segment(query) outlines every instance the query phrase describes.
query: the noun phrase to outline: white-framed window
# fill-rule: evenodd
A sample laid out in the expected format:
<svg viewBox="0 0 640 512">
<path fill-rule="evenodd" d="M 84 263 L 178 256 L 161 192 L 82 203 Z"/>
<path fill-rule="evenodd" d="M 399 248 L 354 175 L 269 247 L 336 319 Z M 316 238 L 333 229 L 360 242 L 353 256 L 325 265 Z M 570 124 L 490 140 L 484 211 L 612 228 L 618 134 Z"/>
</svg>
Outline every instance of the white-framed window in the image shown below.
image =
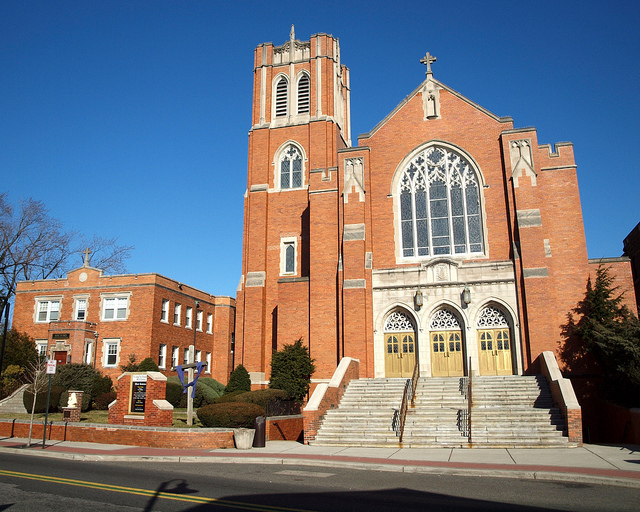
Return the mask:
<svg viewBox="0 0 640 512">
<path fill-rule="evenodd" d="M 178 367 L 179 363 L 179 347 L 177 346 L 173 346 L 172 349 L 171 358 L 172 356 L 171 364 L 172 368 Z"/>
<path fill-rule="evenodd" d="M 296 275 L 297 271 L 297 237 L 285 237 L 281 239 L 280 262 L 280 275 Z"/>
<path fill-rule="evenodd" d="M 119 359 L 120 339 L 104 339 L 103 342 L 103 367 L 108 368 L 118 367 Z"/>
<path fill-rule="evenodd" d="M 192 307 L 188 306 L 187 306 L 186 310 L 186 314 L 185 327 L 190 329 L 192 326 Z"/>
<path fill-rule="evenodd" d="M 167 299 L 162 299 L 161 314 L 161 322 L 168 323 L 169 313 L 169 300 Z"/>
<path fill-rule="evenodd" d="M 158 367 L 161 369 L 165 369 L 166 361 L 166 352 L 167 348 L 166 344 L 160 344 L 159 346 L 158 361 Z"/>
<path fill-rule="evenodd" d="M 75 321 L 85 321 L 87 313 L 87 298 L 75 298 Z"/>
<path fill-rule="evenodd" d="M 483 253 L 483 232 L 480 197 L 481 189 L 478 173 L 467 157 L 451 147 L 435 144 L 418 151 L 404 164 L 397 182 L 397 216 L 399 228 L 400 257 L 412 259 L 444 255 L 477 255 Z"/>
<path fill-rule="evenodd" d="M 203 311 L 199 310 L 198 309 L 196 316 L 196 328 L 198 331 L 202 331 L 203 315 Z"/>
<path fill-rule="evenodd" d="M 180 325 L 181 311 L 181 304 L 177 303 L 175 303 L 174 310 L 174 319 L 173 321 L 174 325 L 178 326 Z"/>
<path fill-rule="evenodd" d="M 61 302 L 59 298 L 54 299 L 36 299 L 36 305 L 37 309 L 36 318 L 36 322 L 47 322 L 56 321 L 60 319 L 60 310 Z"/>
<path fill-rule="evenodd" d="M 36 347 L 39 359 L 40 358 L 46 358 L 47 356 L 48 340 L 36 340 Z"/>
<path fill-rule="evenodd" d="M 208 313 L 207 316 L 207 330 L 206 332 L 210 334 L 212 333 L 213 317 L 214 316 L 210 313 Z"/>
<path fill-rule="evenodd" d="M 183 357 L 184 364 L 188 364 L 189 362 L 190 351 L 189 348 L 185 348 L 184 351 L 184 359 Z"/>
<path fill-rule="evenodd" d="M 102 296 L 102 320 L 108 321 L 115 320 L 125 320 L 127 319 L 129 296 Z"/>
<path fill-rule="evenodd" d="M 304 159 L 300 150 L 295 144 L 289 144 L 281 151 L 277 161 L 279 176 L 279 189 L 290 189 L 301 188 L 304 183 L 304 167 L 303 163 Z"/>
<path fill-rule="evenodd" d="M 286 76 L 282 76 L 277 79 L 275 86 L 275 91 L 274 98 L 275 96 L 274 107 L 274 117 L 286 117 L 288 114 L 289 83 L 289 82 Z"/>
<path fill-rule="evenodd" d="M 201 350 L 196 350 L 195 355 L 195 362 L 201 362 Z"/>
<path fill-rule="evenodd" d="M 310 111 L 310 81 L 309 77 L 306 73 L 302 73 L 298 80 L 297 93 L 297 114 L 308 114 Z"/>
<path fill-rule="evenodd" d="M 88 365 L 92 364 L 93 360 L 93 349 L 94 341 L 86 338 L 85 343 L 85 349 L 83 357 L 83 362 Z"/>
<path fill-rule="evenodd" d="M 206 360 L 207 366 L 205 370 L 205 373 L 210 374 L 211 372 L 211 352 L 206 352 Z"/>
</svg>

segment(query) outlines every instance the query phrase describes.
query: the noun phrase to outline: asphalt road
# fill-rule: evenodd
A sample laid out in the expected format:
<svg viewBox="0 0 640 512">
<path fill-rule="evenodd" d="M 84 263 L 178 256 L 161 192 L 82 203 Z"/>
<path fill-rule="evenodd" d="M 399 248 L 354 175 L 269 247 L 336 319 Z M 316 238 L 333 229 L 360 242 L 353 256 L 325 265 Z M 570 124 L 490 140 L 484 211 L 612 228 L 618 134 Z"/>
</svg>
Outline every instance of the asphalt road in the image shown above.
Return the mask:
<svg viewBox="0 0 640 512">
<path fill-rule="evenodd" d="M 488 511 L 636 511 L 640 509 L 640 489 L 595 485 L 577 484 L 485 477 L 465 477 L 354 470 L 323 467 L 243 464 L 187 463 L 178 464 L 150 462 L 128 463 L 75 461 L 8 454 L 0 457 L 0 511 L 84 511 L 155 510 L 159 511 L 236 510 L 264 511 L 285 510 L 328 511 L 395 511 L 416 510 L 432 512 L 473 510 Z"/>
</svg>

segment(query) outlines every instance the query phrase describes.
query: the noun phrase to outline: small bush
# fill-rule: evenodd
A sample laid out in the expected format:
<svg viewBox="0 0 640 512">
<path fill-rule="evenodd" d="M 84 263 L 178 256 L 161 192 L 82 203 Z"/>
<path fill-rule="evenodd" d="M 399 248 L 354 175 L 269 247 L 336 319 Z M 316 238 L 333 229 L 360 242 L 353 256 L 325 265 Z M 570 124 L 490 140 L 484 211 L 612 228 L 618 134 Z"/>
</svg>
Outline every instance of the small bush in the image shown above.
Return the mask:
<svg viewBox="0 0 640 512">
<path fill-rule="evenodd" d="M 61 393 L 59 400 L 58 408 L 61 412 L 63 408 L 68 406 L 68 401 L 70 394 L 70 390 L 66 390 Z M 90 394 L 86 393 L 83 393 L 81 408 L 81 412 L 85 412 L 90 409 L 91 403 L 92 402 Z"/>
<path fill-rule="evenodd" d="M 107 410 L 110 403 L 114 401 L 117 397 L 117 392 L 106 392 L 101 394 L 95 399 L 94 404 L 94 409 L 99 410 Z"/>
<path fill-rule="evenodd" d="M 236 400 L 238 396 L 246 393 L 247 392 L 240 390 L 238 390 L 233 392 L 222 395 L 215 399 L 214 403 L 216 404 L 236 402 Z"/>
<path fill-rule="evenodd" d="M 151 357 L 147 357 L 141 361 L 138 367 L 137 371 L 141 372 L 154 371 L 159 371 L 159 367 Z"/>
<path fill-rule="evenodd" d="M 113 388 L 113 382 L 110 376 L 104 376 L 100 374 L 94 375 L 93 382 L 91 392 L 91 397 L 93 401 L 102 394 L 105 393 L 111 392 Z"/>
<path fill-rule="evenodd" d="M 262 390 L 257 390 L 240 394 L 235 397 L 235 401 L 238 402 L 252 403 L 266 408 L 268 403 L 274 401 L 280 401 L 287 400 L 288 396 L 287 392 L 283 390 L 273 389 L 266 389 Z"/>
<path fill-rule="evenodd" d="M 91 398 L 94 384 L 94 379 L 101 376 L 100 372 L 88 364 L 72 363 L 57 366 L 56 373 L 52 379 L 52 385 L 60 386 L 66 390 L 81 390 Z"/>
<path fill-rule="evenodd" d="M 166 396 L 166 400 L 170 402 L 175 408 L 187 408 L 187 393 L 183 393 L 183 388 L 177 376 L 172 376 L 167 378 Z M 195 408 L 214 403 L 220 394 L 209 386 L 202 382 L 199 378 L 196 384 L 196 392 L 193 403 Z M 188 393 L 192 393 L 192 388 L 188 388 Z"/>
<path fill-rule="evenodd" d="M 218 393 L 218 397 L 224 393 L 225 386 L 216 380 L 212 378 L 206 377 L 202 377 L 197 381 L 211 388 Z"/>
<path fill-rule="evenodd" d="M 51 389 L 49 407 L 49 412 L 55 412 L 58 408 L 60 397 L 65 390 L 59 386 L 52 386 Z M 38 393 L 36 402 L 35 413 L 44 413 L 46 408 L 47 394 L 47 390 Z M 26 389 L 23 395 L 23 404 L 27 411 L 31 413 L 33 402 L 33 386 Z"/>
<path fill-rule="evenodd" d="M 236 369 L 231 373 L 229 381 L 225 389 L 225 393 L 230 393 L 239 390 L 247 392 L 251 390 L 251 380 L 248 371 L 241 364 L 236 367 Z"/>
<path fill-rule="evenodd" d="M 204 427 L 213 428 L 252 428 L 256 417 L 265 415 L 265 409 L 255 404 L 247 403 L 224 403 L 222 404 L 213 404 L 202 407 L 197 410 L 197 416 Z"/>
<path fill-rule="evenodd" d="M 293 400 L 302 400 L 309 390 L 310 378 L 315 370 L 314 361 L 309 354 L 308 348 L 302 345 L 302 339 L 300 338 L 291 345 L 284 345 L 282 349 L 272 354 L 270 384 L 268 385 L 272 388 L 285 390 L 288 394 L 289 398 Z"/>
</svg>

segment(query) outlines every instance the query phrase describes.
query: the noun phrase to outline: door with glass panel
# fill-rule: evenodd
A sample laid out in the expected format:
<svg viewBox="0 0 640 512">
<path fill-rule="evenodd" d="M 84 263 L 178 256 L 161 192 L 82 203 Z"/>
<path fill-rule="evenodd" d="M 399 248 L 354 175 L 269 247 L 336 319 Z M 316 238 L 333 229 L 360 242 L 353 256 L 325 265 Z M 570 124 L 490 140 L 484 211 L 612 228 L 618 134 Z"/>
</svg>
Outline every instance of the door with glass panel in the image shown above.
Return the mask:
<svg viewBox="0 0 640 512">
<path fill-rule="evenodd" d="M 479 318 L 478 327 L 479 371 L 481 375 L 509 375 L 513 374 L 512 352 L 511 350 L 512 344 L 506 315 L 499 309 L 494 307 L 487 307 L 482 312 Z"/>
<path fill-rule="evenodd" d="M 431 363 L 432 376 L 437 377 L 460 376 L 464 376 L 464 350 L 461 324 L 457 316 L 450 309 L 444 308 L 437 311 L 433 316 L 430 323 L 430 341 Z"/>
<path fill-rule="evenodd" d="M 408 378 L 412 376 L 416 361 L 416 354 L 415 331 L 412 320 L 403 311 L 397 311 L 390 314 L 385 323 L 385 376 L 391 378 L 399 377 Z"/>
<path fill-rule="evenodd" d="M 461 331 L 441 331 L 441 332 L 431 332 L 431 356 L 432 376 L 437 377 L 445 376 L 443 377 L 464 376 L 464 363 Z"/>
</svg>

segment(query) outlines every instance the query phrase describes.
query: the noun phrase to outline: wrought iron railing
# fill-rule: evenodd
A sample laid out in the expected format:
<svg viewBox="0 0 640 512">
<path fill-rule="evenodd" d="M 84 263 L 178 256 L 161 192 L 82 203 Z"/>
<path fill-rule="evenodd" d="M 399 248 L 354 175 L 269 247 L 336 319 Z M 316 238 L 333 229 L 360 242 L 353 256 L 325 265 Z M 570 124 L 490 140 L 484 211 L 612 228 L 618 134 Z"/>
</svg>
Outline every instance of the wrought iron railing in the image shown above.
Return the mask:
<svg viewBox="0 0 640 512">
<path fill-rule="evenodd" d="M 393 422 L 393 428 L 396 432 L 396 434 L 399 438 L 400 443 L 403 441 L 404 429 L 407 411 L 410 403 L 412 408 L 415 407 L 415 394 L 419 377 L 419 369 L 418 362 L 416 362 L 413 373 L 412 378 L 406 381 L 400 408 L 395 411 Z"/>
</svg>

